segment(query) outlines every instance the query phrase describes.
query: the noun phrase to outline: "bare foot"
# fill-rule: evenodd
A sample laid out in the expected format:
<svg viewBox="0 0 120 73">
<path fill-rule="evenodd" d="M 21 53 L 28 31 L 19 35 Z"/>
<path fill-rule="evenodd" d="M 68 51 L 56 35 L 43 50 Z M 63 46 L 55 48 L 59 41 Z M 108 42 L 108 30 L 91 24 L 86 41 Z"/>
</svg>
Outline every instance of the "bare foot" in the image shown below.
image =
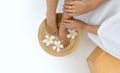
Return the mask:
<svg viewBox="0 0 120 73">
<path fill-rule="evenodd" d="M 58 33 L 58 27 L 56 21 L 56 16 L 54 17 L 50 15 L 51 16 L 47 16 L 47 30 L 49 34 L 53 35 L 57 35 Z"/>
<path fill-rule="evenodd" d="M 63 42 L 61 43 L 65 46 L 63 47 L 67 47 L 68 46 L 70 41 L 69 40 L 66 36 L 68 33 L 67 29 L 61 24 L 60 23 L 59 30 L 59 39 Z"/>
</svg>

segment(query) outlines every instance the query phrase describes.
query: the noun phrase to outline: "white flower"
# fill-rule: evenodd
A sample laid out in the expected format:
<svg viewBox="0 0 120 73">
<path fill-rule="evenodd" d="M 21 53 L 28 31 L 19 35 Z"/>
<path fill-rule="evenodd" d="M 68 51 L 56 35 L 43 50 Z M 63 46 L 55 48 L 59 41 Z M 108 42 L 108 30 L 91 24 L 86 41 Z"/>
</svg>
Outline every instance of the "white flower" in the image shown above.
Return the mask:
<svg viewBox="0 0 120 73">
<path fill-rule="evenodd" d="M 56 52 L 60 52 L 63 47 L 64 49 L 63 43 L 62 45 L 61 41 L 54 41 L 53 51 L 54 49 Z"/>
<path fill-rule="evenodd" d="M 68 29 L 69 35 L 68 33 L 66 37 L 68 38 L 75 39 L 76 35 L 77 37 L 77 32 L 76 31 L 72 29 Z"/>
<path fill-rule="evenodd" d="M 45 45 L 48 46 L 50 45 L 53 44 L 53 41 L 55 38 L 53 35 L 49 36 L 50 35 L 45 35 L 45 39 L 43 39 L 43 43 L 47 44 Z"/>
</svg>

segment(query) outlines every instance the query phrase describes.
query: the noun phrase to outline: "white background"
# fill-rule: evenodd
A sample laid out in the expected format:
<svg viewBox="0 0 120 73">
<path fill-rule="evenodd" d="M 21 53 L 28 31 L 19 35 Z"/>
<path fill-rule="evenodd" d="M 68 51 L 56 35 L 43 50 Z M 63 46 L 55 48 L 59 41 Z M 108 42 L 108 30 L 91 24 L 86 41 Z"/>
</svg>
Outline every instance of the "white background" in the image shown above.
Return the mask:
<svg viewBox="0 0 120 73">
<path fill-rule="evenodd" d="M 39 46 L 38 38 L 37 37 L 38 29 L 40 25 L 40 24 L 45 17 L 46 8 L 45 1 L 47 0 L 0 0 L 0 73 L 89 73 L 88 65 L 87 64 L 86 59 L 91 52 L 92 52 L 96 45 L 89 39 L 85 33 L 83 33 L 83 37 L 80 44 L 79 48 L 77 48 L 74 52 L 67 56 L 63 57 L 55 57 L 48 54 Z M 60 3 L 58 7 L 58 13 L 59 11 L 61 12 L 63 1 L 61 2 L 60 0 Z"/>
</svg>

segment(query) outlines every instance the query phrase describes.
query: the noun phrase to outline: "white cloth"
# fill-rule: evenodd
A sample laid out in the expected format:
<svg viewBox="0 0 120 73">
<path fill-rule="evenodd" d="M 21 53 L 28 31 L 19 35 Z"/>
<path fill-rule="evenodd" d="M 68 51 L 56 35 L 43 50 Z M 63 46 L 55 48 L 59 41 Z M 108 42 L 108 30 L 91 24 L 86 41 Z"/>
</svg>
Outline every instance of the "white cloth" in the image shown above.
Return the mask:
<svg viewBox="0 0 120 73">
<path fill-rule="evenodd" d="M 88 35 L 90 38 L 92 40 L 104 50 L 113 56 L 119 59 L 120 59 L 120 3 L 119 5 L 120 1 L 120 0 L 109 0 L 94 10 L 93 11 L 91 15 L 90 17 L 89 15 L 89 18 L 88 23 L 97 25 L 101 25 L 99 29 L 98 30 L 98 35 L 95 35 L 91 33 L 88 33 Z"/>
</svg>

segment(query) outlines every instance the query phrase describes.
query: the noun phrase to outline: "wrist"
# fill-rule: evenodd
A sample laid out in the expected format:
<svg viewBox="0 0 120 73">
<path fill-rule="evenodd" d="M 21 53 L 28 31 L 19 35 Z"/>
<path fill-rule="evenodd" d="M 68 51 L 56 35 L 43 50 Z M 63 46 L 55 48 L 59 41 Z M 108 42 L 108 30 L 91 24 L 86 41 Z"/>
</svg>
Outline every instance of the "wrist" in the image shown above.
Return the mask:
<svg viewBox="0 0 120 73">
<path fill-rule="evenodd" d="M 82 31 L 88 32 L 90 28 L 90 25 L 86 23 L 85 23 L 83 27 Z"/>
<path fill-rule="evenodd" d="M 100 26 L 101 25 L 93 25 L 87 24 L 84 29 L 85 33 L 86 32 L 92 33 L 97 35 L 97 32 Z"/>
<path fill-rule="evenodd" d="M 107 1 L 105 0 L 98 0 L 100 1 L 96 0 L 89 0 L 86 2 L 87 4 L 90 8 L 90 9 L 94 9 L 99 6 L 105 2 Z"/>
</svg>

